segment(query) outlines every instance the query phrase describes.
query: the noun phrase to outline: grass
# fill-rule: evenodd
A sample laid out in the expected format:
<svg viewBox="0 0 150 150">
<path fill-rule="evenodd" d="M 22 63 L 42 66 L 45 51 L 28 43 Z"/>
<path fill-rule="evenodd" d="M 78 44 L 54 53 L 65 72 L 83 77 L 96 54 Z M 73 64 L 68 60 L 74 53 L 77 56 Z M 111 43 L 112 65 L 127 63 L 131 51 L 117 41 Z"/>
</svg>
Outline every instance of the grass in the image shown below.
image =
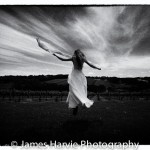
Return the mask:
<svg viewBox="0 0 150 150">
<path fill-rule="evenodd" d="M 150 130 L 150 101 L 126 101 L 122 102 L 116 101 L 102 101 L 98 102 L 95 102 L 93 106 L 89 109 L 81 107 L 79 107 L 79 111 L 77 116 L 72 116 L 72 113 L 65 102 L 34 102 L 24 103 L 6 102 L 0 103 L 0 145 L 8 144 L 12 141 L 18 141 L 19 144 L 23 140 L 29 142 L 48 142 L 51 140 L 56 140 L 59 142 L 70 142 L 71 140 L 80 143 L 81 140 L 88 140 L 91 142 L 97 142 L 101 141 L 106 142 L 125 142 L 129 140 L 133 142 L 138 142 L 141 144 L 150 144 L 149 140 Z"/>
</svg>

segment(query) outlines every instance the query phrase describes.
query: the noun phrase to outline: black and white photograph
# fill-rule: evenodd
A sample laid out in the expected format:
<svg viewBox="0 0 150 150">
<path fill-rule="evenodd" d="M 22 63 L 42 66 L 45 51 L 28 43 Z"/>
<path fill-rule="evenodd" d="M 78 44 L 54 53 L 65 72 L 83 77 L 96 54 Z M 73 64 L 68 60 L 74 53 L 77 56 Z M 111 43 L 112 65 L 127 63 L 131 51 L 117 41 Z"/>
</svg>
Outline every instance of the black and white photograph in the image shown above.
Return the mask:
<svg viewBox="0 0 150 150">
<path fill-rule="evenodd" d="M 21 146 L 30 146 L 31 142 L 36 144 L 43 143 L 43 146 L 56 143 L 57 145 L 65 142 L 78 145 L 86 145 L 94 143 L 100 143 L 105 145 L 110 143 L 125 143 L 131 146 L 145 145 L 150 144 L 150 80 L 150 5 L 0 5 L 0 145 Z"/>
</svg>

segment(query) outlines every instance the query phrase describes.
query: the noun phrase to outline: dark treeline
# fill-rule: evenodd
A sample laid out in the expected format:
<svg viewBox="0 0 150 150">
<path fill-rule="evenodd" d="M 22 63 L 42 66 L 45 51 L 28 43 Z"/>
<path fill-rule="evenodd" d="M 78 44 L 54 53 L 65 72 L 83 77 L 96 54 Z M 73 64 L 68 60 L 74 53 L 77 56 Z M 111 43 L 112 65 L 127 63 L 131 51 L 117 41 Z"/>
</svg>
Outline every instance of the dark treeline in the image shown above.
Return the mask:
<svg viewBox="0 0 150 150">
<path fill-rule="evenodd" d="M 54 90 L 61 91 L 68 91 L 69 87 L 67 81 L 67 79 L 68 75 L 42 75 L 34 76 L 36 75 L 32 75 L 28 76 L 0 76 L 0 89 L 3 90 L 13 89 L 18 90 L 28 90 L 35 91 L 39 90 L 48 91 Z M 126 78 L 108 77 L 103 76 L 101 77 L 87 77 L 88 83 L 88 91 L 97 92 L 103 92 L 110 91 L 114 92 L 119 90 L 121 91 L 140 92 L 144 90 L 146 90 L 146 91 L 150 89 L 150 77 L 144 77 L 130 78 Z"/>
<path fill-rule="evenodd" d="M 32 75 L 28 76 L 0 76 L 0 97 L 1 101 L 15 101 L 20 102 L 25 100 L 34 101 L 65 101 L 67 97 L 69 89 L 69 86 L 67 82 L 68 75 L 39 75 L 37 76 Z M 96 98 L 95 99 L 99 101 L 103 99 L 112 100 L 149 100 L 150 98 L 150 77 L 146 77 L 140 78 L 142 77 L 132 78 L 127 78 L 107 77 L 104 76 L 100 77 L 87 77 L 88 89 L 88 97 L 93 99 L 94 96 Z"/>
<path fill-rule="evenodd" d="M 59 87 L 58 89 L 58 84 L 54 83 L 48 84 L 50 83 L 46 83 L 46 81 L 48 81 L 56 79 L 67 79 L 67 75 L 40 75 L 36 76 L 34 75 L 30 75 L 28 76 L 0 76 L 0 85 L 1 85 L 0 89 L 8 89 L 25 90 L 30 90 L 34 91 L 39 90 L 59 90 L 57 89 L 62 90 L 60 89 L 66 90 L 68 89 L 67 82 L 66 85 L 60 86 Z M 2 86 L 4 85 L 5 87 Z"/>
<path fill-rule="evenodd" d="M 69 76 L 67 75 L 33 75 L 25 76 L 21 76 L 17 75 L 19 76 L 15 76 L 9 75 L 11 76 L 0 76 L 0 83 L 16 82 L 19 80 L 33 80 L 44 81 L 56 79 L 65 79 Z"/>
</svg>

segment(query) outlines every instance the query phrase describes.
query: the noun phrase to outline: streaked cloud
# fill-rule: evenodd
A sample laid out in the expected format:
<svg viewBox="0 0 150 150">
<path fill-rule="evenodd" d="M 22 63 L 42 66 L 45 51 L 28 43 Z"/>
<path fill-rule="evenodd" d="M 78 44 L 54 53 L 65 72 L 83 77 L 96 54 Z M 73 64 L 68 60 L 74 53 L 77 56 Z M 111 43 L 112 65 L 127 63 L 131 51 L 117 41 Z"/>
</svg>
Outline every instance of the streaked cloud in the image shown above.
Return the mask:
<svg viewBox="0 0 150 150">
<path fill-rule="evenodd" d="M 149 19 L 150 15 L 150 6 L 121 6 L 105 7 L 73 6 L 75 7 L 63 6 L 58 7 L 56 6 L 1 6 L 0 9 L 1 16 L 0 17 L 0 64 L 1 68 L 0 73 L 2 75 L 11 75 L 50 74 L 68 74 L 71 70 L 72 66 L 71 62 L 61 62 L 51 55 L 39 48 L 35 39 L 37 37 L 39 37 L 47 43 L 49 49 L 55 50 L 59 50 L 70 55 L 71 56 L 75 49 L 80 49 L 84 52 L 88 59 L 95 64 L 97 64 L 103 69 L 100 71 L 92 69 L 85 64 L 84 71 L 86 75 L 99 76 L 103 75 L 108 76 L 149 76 L 150 67 L 149 63 L 150 59 L 149 41 L 150 37 Z"/>
</svg>

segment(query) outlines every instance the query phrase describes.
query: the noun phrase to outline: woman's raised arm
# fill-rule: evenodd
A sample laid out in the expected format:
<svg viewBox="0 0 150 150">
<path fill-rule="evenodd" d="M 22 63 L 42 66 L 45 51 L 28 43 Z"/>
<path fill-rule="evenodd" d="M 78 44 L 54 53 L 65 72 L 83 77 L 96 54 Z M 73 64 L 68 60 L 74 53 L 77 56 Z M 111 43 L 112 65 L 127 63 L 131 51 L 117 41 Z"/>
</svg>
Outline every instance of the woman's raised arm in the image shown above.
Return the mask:
<svg viewBox="0 0 150 150">
<path fill-rule="evenodd" d="M 84 62 L 90 66 L 91 67 L 95 69 L 101 70 L 101 68 L 97 67 L 97 66 L 92 64 L 91 62 L 87 61 L 86 57 L 84 60 Z"/>
<path fill-rule="evenodd" d="M 72 61 L 72 58 L 67 58 L 61 57 L 56 54 L 57 52 L 52 54 L 55 56 L 59 59 L 63 61 Z"/>
</svg>

